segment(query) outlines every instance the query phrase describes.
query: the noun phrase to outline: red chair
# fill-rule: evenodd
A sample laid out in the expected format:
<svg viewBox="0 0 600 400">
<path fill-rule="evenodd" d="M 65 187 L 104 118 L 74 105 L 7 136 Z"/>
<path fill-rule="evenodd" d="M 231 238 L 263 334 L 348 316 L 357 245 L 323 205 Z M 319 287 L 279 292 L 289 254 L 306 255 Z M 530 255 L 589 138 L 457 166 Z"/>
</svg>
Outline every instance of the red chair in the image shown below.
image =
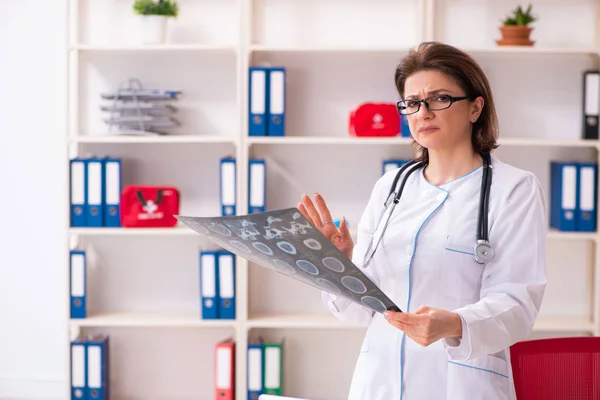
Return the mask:
<svg viewBox="0 0 600 400">
<path fill-rule="evenodd" d="M 530 340 L 516 343 L 510 349 L 511 363 L 516 394 L 518 400 L 600 400 L 600 337 L 570 337 L 566 338 L 554 338 Z"/>
</svg>

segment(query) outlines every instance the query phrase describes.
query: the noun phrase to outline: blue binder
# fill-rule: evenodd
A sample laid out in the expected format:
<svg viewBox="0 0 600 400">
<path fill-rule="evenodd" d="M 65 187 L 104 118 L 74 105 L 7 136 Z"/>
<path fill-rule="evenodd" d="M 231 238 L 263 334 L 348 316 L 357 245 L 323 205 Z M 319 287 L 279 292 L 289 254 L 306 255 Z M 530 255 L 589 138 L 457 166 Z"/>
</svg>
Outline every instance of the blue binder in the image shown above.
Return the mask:
<svg viewBox="0 0 600 400">
<path fill-rule="evenodd" d="M 98 158 L 90 158 L 86 160 L 87 180 L 86 203 L 87 201 L 86 214 L 86 226 L 91 227 L 102 227 L 104 222 L 103 215 L 103 161 Z"/>
<path fill-rule="evenodd" d="M 236 318 L 236 303 L 235 299 L 236 295 L 236 271 L 235 254 L 224 250 L 217 253 L 218 259 L 217 265 L 219 274 L 218 279 L 219 284 L 218 297 L 218 317 L 221 319 L 230 319 L 232 320 Z"/>
<path fill-rule="evenodd" d="M 578 185 L 579 191 L 576 224 L 578 231 L 587 232 L 595 232 L 597 224 L 597 213 L 596 209 L 598 193 L 597 195 L 598 163 L 579 163 L 578 168 Z"/>
<path fill-rule="evenodd" d="M 220 192 L 221 212 L 222 216 L 231 216 L 236 215 L 236 160 L 233 158 L 224 158 L 220 160 Z"/>
<path fill-rule="evenodd" d="M 87 373 L 87 360 L 86 341 L 84 336 L 80 336 L 71 341 L 70 348 L 71 366 L 70 370 L 71 396 L 70 395 L 71 400 L 88 400 Z"/>
<path fill-rule="evenodd" d="M 86 179 L 87 175 L 86 168 L 86 161 L 82 158 L 74 158 L 70 160 L 70 227 L 86 227 L 86 214 L 87 210 L 86 205 L 86 198 L 87 190 Z"/>
<path fill-rule="evenodd" d="M 250 214 L 262 212 L 265 212 L 266 208 L 266 163 L 264 159 L 250 159 L 249 162 L 249 186 L 248 184 L 249 196 L 248 213 Z"/>
<path fill-rule="evenodd" d="M 207 320 L 218 319 L 219 315 L 218 311 L 219 307 L 219 291 L 218 293 L 219 285 L 218 262 L 217 251 L 200 251 L 200 286 L 201 308 L 201 318 Z"/>
<path fill-rule="evenodd" d="M 400 133 L 401 137 L 405 137 L 407 138 L 411 137 L 410 127 L 409 126 L 408 121 L 408 117 L 405 115 L 400 115 L 400 124 L 401 122 Z"/>
<path fill-rule="evenodd" d="M 257 400 L 259 395 L 263 394 L 263 375 L 264 369 L 263 344 L 255 344 L 249 343 L 247 353 L 247 400 Z"/>
<path fill-rule="evenodd" d="M 269 113 L 267 132 L 268 136 L 285 136 L 285 120 L 286 98 L 286 71 L 284 67 L 273 67 L 269 69 L 269 77 L 268 81 L 269 95 L 268 105 Z"/>
<path fill-rule="evenodd" d="M 388 172 L 391 171 L 395 170 L 401 167 L 408 162 L 408 160 L 402 159 L 386 159 L 388 160 L 383 160 L 382 165 L 382 175 L 383 175 Z"/>
<path fill-rule="evenodd" d="M 107 335 L 103 335 L 90 336 L 87 341 L 87 377 L 88 393 L 87 400 L 110 400 L 109 385 L 109 339 Z"/>
<path fill-rule="evenodd" d="M 120 216 L 120 205 L 121 189 L 122 185 L 121 180 L 121 158 L 105 158 L 103 162 L 103 211 L 102 213 L 104 218 L 103 222 L 103 226 L 108 227 L 121 227 Z"/>
<path fill-rule="evenodd" d="M 70 301 L 70 318 L 75 319 L 83 319 L 87 317 L 86 308 L 86 255 L 84 251 L 78 250 L 70 250 Z"/>
<path fill-rule="evenodd" d="M 268 109 L 269 77 L 269 68 L 265 67 L 249 67 L 249 99 L 248 103 L 249 111 L 249 136 L 266 136 L 268 123 L 267 119 Z"/>
<path fill-rule="evenodd" d="M 552 228 L 562 231 L 577 231 L 576 221 L 578 198 L 578 168 L 577 163 L 571 162 L 560 162 L 552 161 L 550 168 L 551 193 L 550 204 L 550 224 Z"/>
</svg>

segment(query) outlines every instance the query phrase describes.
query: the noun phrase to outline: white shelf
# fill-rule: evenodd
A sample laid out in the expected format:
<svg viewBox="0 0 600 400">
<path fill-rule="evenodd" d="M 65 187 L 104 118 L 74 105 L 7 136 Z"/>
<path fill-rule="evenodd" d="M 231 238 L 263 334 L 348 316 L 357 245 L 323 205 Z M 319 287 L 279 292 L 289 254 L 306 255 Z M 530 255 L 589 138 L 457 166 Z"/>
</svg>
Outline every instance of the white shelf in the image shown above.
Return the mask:
<svg viewBox="0 0 600 400">
<path fill-rule="evenodd" d="M 534 331 L 543 332 L 567 332 L 576 333 L 583 332 L 594 333 L 594 324 L 589 320 L 584 318 L 566 317 L 539 317 L 534 326 Z"/>
<path fill-rule="evenodd" d="M 253 145 L 266 145 L 283 144 L 290 145 L 294 144 L 311 145 L 386 145 L 392 145 L 405 146 L 414 144 L 412 138 L 396 136 L 390 137 L 364 137 L 342 136 L 297 136 L 289 135 L 281 137 L 267 137 L 252 136 L 247 139 L 248 144 Z M 566 147 L 589 148 L 598 148 L 599 144 L 599 140 L 562 140 L 519 138 L 499 138 L 499 144 L 506 146 L 539 147 Z"/>
<path fill-rule="evenodd" d="M 272 52 L 283 53 L 288 52 L 292 53 L 303 52 L 334 52 L 375 53 L 384 53 L 399 54 L 408 52 L 411 47 L 391 47 L 387 46 L 379 47 L 376 44 L 372 46 L 332 45 L 283 45 L 267 45 L 255 44 L 249 47 L 251 52 Z M 462 49 L 470 53 L 484 53 L 501 54 L 506 53 L 525 54 L 589 55 L 598 56 L 600 53 L 600 49 L 592 48 L 545 47 L 533 46 L 491 46 L 489 47 L 463 47 Z"/>
<path fill-rule="evenodd" d="M 372 137 L 316 136 L 296 136 L 274 137 L 260 137 L 252 136 L 247 139 L 248 144 L 253 145 L 272 145 L 276 144 L 297 145 L 358 145 L 409 145 L 413 142 L 411 138 L 397 137 Z"/>
<path fill-rule="evenodd" d="M 353 324 L 344 323 L 336 319 L 333 315 L 324 313 L 316 314 L 309 314 L 269 315 L 263 315 L 249 318 L 246 324 L 248 329 L 266 328 L 281 329 L 297 329 L 301 328 L 324 329 L 366 329 L 366 327 Z M 539 317 L 534 327 L 534 331 L 543 332 L 593 332 L 593 325 L 590 321 L 583 318 L 555 317 Z"/>
<path fill-rule="evenodd" d="M 107 227 L 89 228 L 70 228 L 69 232 L 71 235 L 88 236 L 195 236 L 202 237 L 200 234 L 184 225 L 179 225 L 172 228 L 111 228 Z M 599 235 L 594 232 L 564 232 L 553 230 L 548 231 L 548 238 L 555 240 L 588 240 L 597 241 Z M 357 236 L 356 227 L 351 227 L 350 232 L 355 241 Z"/>
<path fill-rule="evenodd" d="M 138 313 L 132 312 L 111 312 L 103 313 L 93 314 L 84 319 L 71 319 L 70 323 L 72 327 L 200 327 L 229 327 L 233 328 L 237 325 L 235 320 L 204 320 L 200 319 L 200 313 L 178 313 L 142 312 Z"/>
<path fill-rule="evenodd" d="M 599 140 L 590 140 L 576 139 L 572 140 L 548 139 L 522 138 L 504 138 L 500 137 L 498 141 L 500 145 L 530 147 L 566 147 L 589 148 L 598 148 L 599 144 Z"/>
<path fill-rule="evenodd" d="M 250 52 L 286 52 L 291 53 L 314 52 L 321 52 L 325 53 L 330 52 L 342 52 L 365 53 L 387 53 L 394 54 L 405 53 L 409 51 L 410 47 L 379 47 L 375 44 L 371 46 L 333 45 L 295 45 L 291 46 L 281 45 L 265 45 L 255 44 L 250 46 Z"/>
<path fill-rule="evenodd" d="M 249 318 L 246 324 L 247 328 L 251 329 L 254 328 L 338 328 L 342 329 L 357 328 L 367 329 L 364 327 L 343 323 L 335 318 L 332 314 L 323 313 L 319 314 L 308 314 L 268 315 L 263 315 Z"/>
<path fill-rule="evenodd" d="M 550 230 L 548 233 L 548 238 L 555 240 L 584 240 L 597 241 L 599 236 L 597 232 L 565 232 L 554 230 Z"/>
<path fill-rule="evenodd" d="M 519 46 L 475 47 L 467 47 L 462 49 L 470 53 L 485 53 L 500 54 L 504 53 L 525 54 L 535 54 L 574 55 L 587 55 L 598 56 L 600 53 L 600 49 L 594 48 L 579 48 L 557 47 L 554 48 L 550 47 L 540 47 L 535 45 L 531 47 L 527 46 Z"/>
<path fill-rule="evenodd" d="M 102 52 L 162 52 L 179 51 L 202 52 L 235 52 L 237 48 L 232 45 L 198 44 L 176 44 L 154 45 L 104 45 L 83 44 L 71 47 L 71 51 Z"/>
<path fill-rule="evenodd" d="M 87 236 L 196 236 L 201 237 L 198 233 L 186 226 L 181 226 L 177 226 L 172 228 L 127 228 L 117 227 L 113 228 L 109 227 L 87 228 L 82 227 L 80 228 L 70 228 L 69 231 L 70 235 Z"/>
<path fill-rule="evenodd" d="M 109 144 L 189 144 L 200 143 L 236 144 L 236 139 L 215 135 L 168 135 L 146 136 L 122 135 L 83 135 L 70 138 L 70 143 Z"/>
</svg>

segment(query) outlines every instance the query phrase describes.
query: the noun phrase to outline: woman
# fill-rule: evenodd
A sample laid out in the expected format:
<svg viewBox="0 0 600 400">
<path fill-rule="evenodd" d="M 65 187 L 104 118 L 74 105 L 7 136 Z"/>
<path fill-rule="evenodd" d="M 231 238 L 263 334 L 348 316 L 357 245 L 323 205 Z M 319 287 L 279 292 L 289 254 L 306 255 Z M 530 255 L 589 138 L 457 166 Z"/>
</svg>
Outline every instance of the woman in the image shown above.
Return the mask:
<svg viewBox="0 0 600 400">
<path fill-rule="evenodd" d="M 474 260 L 484 156 L 496 148 L 498 128 L 492 93 L 487 78 L 475 61 L 465 53 L 448 45 L 428 41 L 409 53 L 395 70 L 395 82 L 401 101 L 397 103 L 399 112 L 407 115 L 411 133 L 420 150 L 420 159 L 426 163 L 409 176 L 374 256 L 363 270 L 403 312 L 388 311 L 382 315 L 360 305 L 324 292 L 323 299 L 333 314 L 342 321 L 367 325 L 368 329 L 361 348 L 350 389 L 350 400 L 506 399 L 514 397 L 508 347 L 530 335 L 542 301 L 546 284 L 546 240 L 547 228 L 545 196 L 535 175 L 502 162 L 491 156 L 492 183 L 490 190 L 488 216 L 489 240 L 496 257 L 482 264 Z M 362 267 L 371 238 L 379 235 L 385 223 L 377 225 L 397 171 L 390 171 L 377 181 L 358 227 L 358 240 L 355 246 L 344 219 L 337 230 L 323 198 L 316 193 L 313 201 L 305 194 L 297 208 L 358 266 Z"/>
</svg>

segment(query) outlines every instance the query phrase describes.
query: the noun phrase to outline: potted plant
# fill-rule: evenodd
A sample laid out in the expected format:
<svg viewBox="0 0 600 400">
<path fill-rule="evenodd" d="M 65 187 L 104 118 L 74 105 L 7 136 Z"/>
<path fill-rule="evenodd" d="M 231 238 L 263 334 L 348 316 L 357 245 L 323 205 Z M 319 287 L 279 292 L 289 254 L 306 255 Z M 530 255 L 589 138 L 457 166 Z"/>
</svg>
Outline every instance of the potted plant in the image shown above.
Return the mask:
<svg viewBox="0 0 600 400">
<path fill-rule="evenodd" d="M 530 40 L 530 35 L 533 28 L 528 25 L 532 23 L 538 19 L 531 12 L 531 4 L 524 10 L 520 5 L 515 9 L 502 22 L 502 26 L 499 27 L 502 37 L 502 39 L 496 41 L 498 45 L 511 45 L 530 46 L 534 44 L 534 42 Z"/>
<path fill-rule="evenodd" d="M 167 22 L 169 18 L 177 18 L 179 10 L 178 5 L 174 0 L 135 0 L 133 7 L 134 12 L 141 16 L 142 32 L 141 30 L 143 44 L 163 44 L 166 39 Z"/>
</svg>

